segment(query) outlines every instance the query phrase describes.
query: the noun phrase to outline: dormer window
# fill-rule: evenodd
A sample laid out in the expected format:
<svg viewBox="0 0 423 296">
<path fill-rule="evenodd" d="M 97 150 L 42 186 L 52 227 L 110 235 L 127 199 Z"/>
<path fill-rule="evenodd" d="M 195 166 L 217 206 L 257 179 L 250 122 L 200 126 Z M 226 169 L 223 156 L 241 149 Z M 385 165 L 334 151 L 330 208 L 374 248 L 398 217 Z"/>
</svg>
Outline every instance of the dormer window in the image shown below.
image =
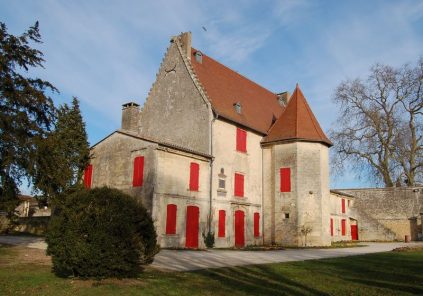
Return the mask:
<svg viewBox="0 0 423 296">
<path fill-rule="evenodd" d="M 239 114 L 241 114 L 242 108 L 241 104 L 242 103 L 238 102 L 234 104 L 235 111 Z"/>
<path fill-rule="evenodd" d="M 202 63 L 202 59 L 203 55 L 200 51 L 196 51 L 194 54 L 196 62 L 200 63 L 200 64 Z"/>
</svg>

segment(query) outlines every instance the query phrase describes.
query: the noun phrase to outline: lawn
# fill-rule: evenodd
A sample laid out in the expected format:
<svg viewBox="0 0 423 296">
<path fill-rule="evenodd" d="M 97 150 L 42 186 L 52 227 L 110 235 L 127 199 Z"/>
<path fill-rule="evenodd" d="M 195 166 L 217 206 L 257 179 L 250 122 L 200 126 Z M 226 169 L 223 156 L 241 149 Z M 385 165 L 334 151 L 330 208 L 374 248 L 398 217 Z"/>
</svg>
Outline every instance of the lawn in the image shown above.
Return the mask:
<svg viewBox="0 0 423 296">
<path fill-rule="evenodd" d="M 102 281 L 66 279 L 57 278 L 51 272 L 50 260 L 39 250 L 2 246 L 0 250 L 0 295 L 164 295 L 321 295 L 396 295 L 423 294 L 423 249 L 405 252 L 392 252 L 332 259 L 226 268 L 213 269 L 191 272 L 165 272 L 151 269 L 147 269 L 138 279 L 124 280 L 111 279 Z"/>
</svg>

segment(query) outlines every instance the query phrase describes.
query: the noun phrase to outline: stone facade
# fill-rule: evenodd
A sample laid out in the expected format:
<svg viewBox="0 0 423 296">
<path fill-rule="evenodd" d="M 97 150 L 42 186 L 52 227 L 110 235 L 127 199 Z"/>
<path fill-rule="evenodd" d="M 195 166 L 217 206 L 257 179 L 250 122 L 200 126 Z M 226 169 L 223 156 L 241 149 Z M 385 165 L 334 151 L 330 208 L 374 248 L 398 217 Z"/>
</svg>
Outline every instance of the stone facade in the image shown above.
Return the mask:
<svg viewBox="0 0 423 296">
<path fill-rule="evenodd" d="M 153 217 L 160 246 L 171 248 L 205 248 L 202 236 L 209 232 L 214 233 L 216 247 L 241 247 L 249 245 L 276 244 L 295 246 L 315 246 L 328 245 L 333 241 L 352 239 L 352 230 L 356 224 L 364 230 L 365 223 L 360 221 L 364 216 L 358 213 L 369 200 L 357 201 L 346 193 L 329 193 L 329 167 L 328 150 L 332 144 L 325 136 L 298 86 L 289 100 L 285 98 L 281 108 L 279 97 L 197 51 L 191 50 L 191 33 L 185 33 L 172 39 L 161 65 L 156 79 L 142 108 L 133 102 L 124 105 L 122 112 L 122 128 L 91 147 L 91 175 L 88 186 L 108 186 L 117 188 L 135 197 L 146 207 Z M 142 187 L 133 183 L 137 168 L 135 159 L 143 156 L 142 168 L 143 178 Z M 214 89 L 217 79 L 231 80 L 222 88 Z M 192 65 L 195 61 L 203 78 L 201 83 Z M 346 212 L 340 211 L 340 204 L 344 198 L 349 206 Z M 268 132 L 264 132 L 263 122 L 269 122 Z M 288 189 L 282 189 L 281 181 L 288 183 Z M 245 116 L 256 112 L 257 119 Z M 345 234 L 339 232 L 344 222 Z M 199 55 L 203 58 L 198 60 L 190 55 Z M 382 223 L 385 227 L 394 220 Z M 386 209 L 375 208 L 375 213 Z M 367 238 L 361 232 L 359 238 Z M 249 92 L 255 95 L 248 99 Z M 236 97 L 243 92 L 243 98 Z M 261 108 L 266 101 L 269 105 Z M 214 101 L 210 97 L 211 92 L 214 96 Z"/>
</svg>

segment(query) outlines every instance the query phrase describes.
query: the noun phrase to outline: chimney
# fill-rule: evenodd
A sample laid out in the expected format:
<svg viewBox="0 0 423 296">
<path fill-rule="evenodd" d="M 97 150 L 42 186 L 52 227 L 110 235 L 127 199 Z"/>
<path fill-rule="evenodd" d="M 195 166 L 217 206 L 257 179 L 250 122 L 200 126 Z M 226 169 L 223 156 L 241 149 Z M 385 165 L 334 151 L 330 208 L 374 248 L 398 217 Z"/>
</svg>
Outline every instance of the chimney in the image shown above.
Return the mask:
<svg viewBox="0 0 423 296">
<path fill-rule="evenodd" d="M 179 41 L 180 41 L 183 52 L 190 61 L 191 59 L 191 52 L 192 40 L 192 36 L 191 32 L 185 32 L 178 36 Z"/>
<path fill-rule="evenodd" d="M 122 120 L 121 129 L 136 132 L 138 127 L 138 116 L 140 111 L 139 106 L 140 105 L 134 102 L 130 102 L 122 105 Z"/>
<path fill-rule="evenodd" d="M 277 94 L 276 93 L 278 102 L 282 107 L 286 107 L 289 101 L 290 97 L 291 97 L 289 92 L 287 91 L 286 92 L 282 92 L 282 93 Z"/>
</svg>

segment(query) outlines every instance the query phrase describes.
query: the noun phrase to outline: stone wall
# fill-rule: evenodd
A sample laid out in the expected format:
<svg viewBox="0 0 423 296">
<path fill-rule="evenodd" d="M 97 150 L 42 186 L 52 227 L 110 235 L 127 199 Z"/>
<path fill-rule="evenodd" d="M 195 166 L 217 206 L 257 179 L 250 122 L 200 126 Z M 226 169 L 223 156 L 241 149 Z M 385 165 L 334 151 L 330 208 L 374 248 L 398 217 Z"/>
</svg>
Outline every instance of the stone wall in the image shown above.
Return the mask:
<svg viewBox="0 0 423 296">
<path fill-rule="evenodd" d="M 411 188 L 392 188 L 370 189 L 341 189 L 341 191 L 355 196 L 354 204 L 352 208 L 357 215 L 360 240 L 404 240 L 405 235 L 409 235 L 413 241 L 418 239 L 422 227 L 420 214 L 423 210 L 423 187 L 413 187 Z"/>
<path fill-rule="evenodd" d="M 161 65 L 155 81 L 139 116 L 138 131 L 140 135 L 181 146 L 195 151 L 210 154 L 210 127 L 212 114 L 208 104 L 201 96 L 191 77 L 183 58 L 175 41 L 170 46 Z"/>
<path fill-rule="evenodd" d="M 329 191 L 328 182 L 329 178 L 328 159 L 328 147 L 318 143 L 295 142 L 293 143 L 286 143 L 269 146 L 263 148 L 264 171 L 269 173 L 264 175 L 264 194 L 263 199 L 264 215 L 265 243 L 275 243 L 287 245 L 330 245 L 329 224 Z M 280 168 L 291 168 L 291 192 L 280 192 L 280 179 L 279 172 Z M 302 227 L 311 229 L 306 238 L 301 232 Z"/>
<path fill-rule="evenodd" d="M 152 200 L 155 182 L 155 161 L 156 163 L 155 149 L 159 146 L 156 144 L 116 132 L 103 141 L 100 142 L 91 149 L 91 157 L 90 162 L 93 166 L 92 187 L 99 187 L 106 186 L 119 189 L 139 199 L 150 212 L 152 211 Z M 144 178 L 142 187 L 132 187 L 133 178 L 134 158 L 138 156 L 144 156 Z"/>
<path fill-rule="evenodd" d="M 241 152 L 236 150 L 236 138 L 237 126 L 229 122 L 218 119 L 213 122 L 213 154 L 215 158 L 213 162 L 212 188 L 213 222 L 214 230 L 217 235 L 218 228 L 218 216 L 219 210 L 225 210 L 226 216 L 226 233 L 224 238 L 218 238 L 216 234 L 216 247 L 232 247 L 234 244 L 234 214 L 236 210 L 242 210 L 245 215 L 245 245 L 257 245 L 262 244 L 262 237 L 263 231 L 261 226 L 263 218 L 262 207 L 262 150 L 260 144 L 262 136 L 249 130 L 246 130 L 246 144 L 247 142 L 246 152 Z M 234 178 L 236 172 L 244 175 L 244 197 L 236 197 L 234 194 Z M 260 237 L 254 237 L 253 229 L 254 221 L 254 213 L 259 213 L 260 217 Z M 219 180 L 225 181 L 225 188 L 219 188 Z"/>
</svg>

